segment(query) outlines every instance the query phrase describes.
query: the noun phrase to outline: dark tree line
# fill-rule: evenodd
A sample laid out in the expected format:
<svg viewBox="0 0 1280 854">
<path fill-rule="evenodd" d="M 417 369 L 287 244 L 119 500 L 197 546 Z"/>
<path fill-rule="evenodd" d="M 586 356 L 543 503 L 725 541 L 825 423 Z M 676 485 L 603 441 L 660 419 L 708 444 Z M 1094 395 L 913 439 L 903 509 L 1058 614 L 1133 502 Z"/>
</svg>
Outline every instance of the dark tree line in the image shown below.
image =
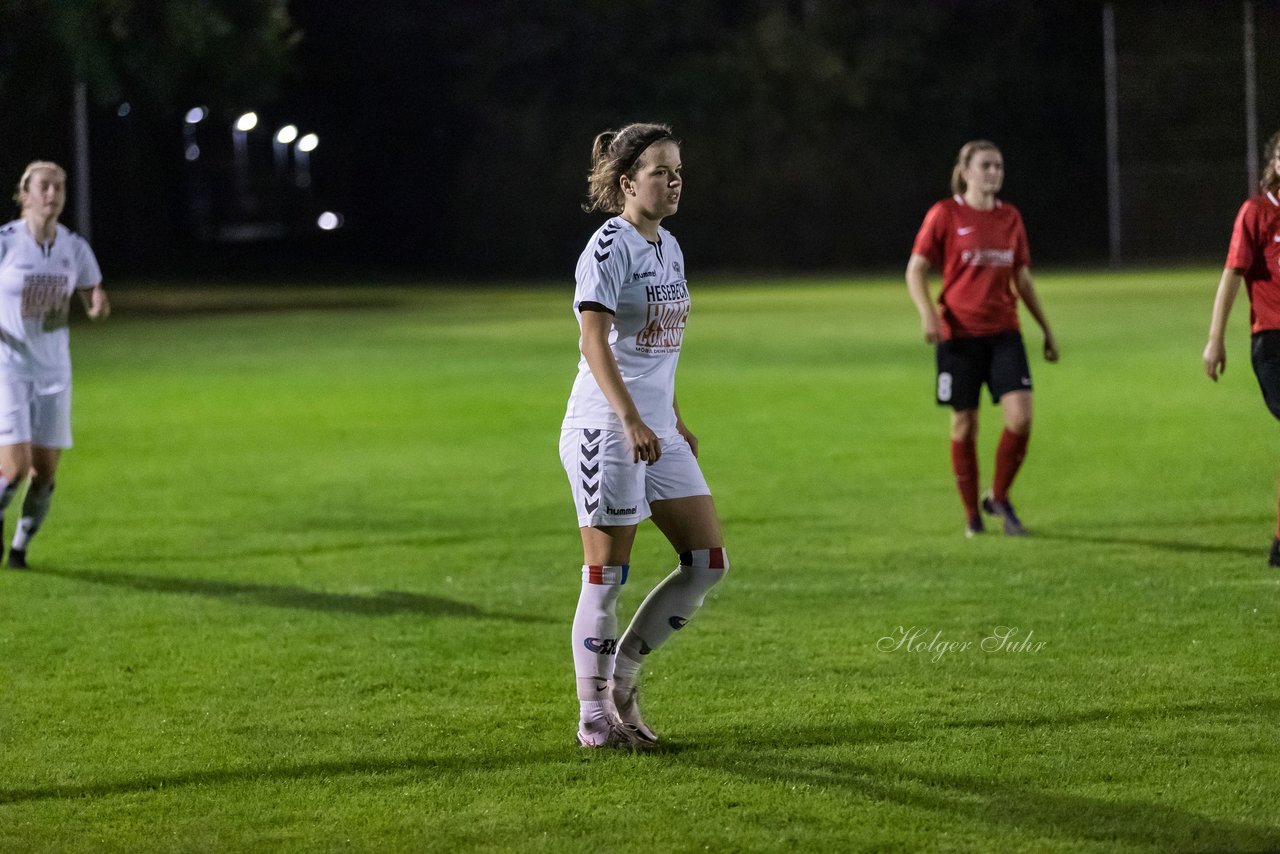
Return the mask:
<svg viewBox="0 0 1280 854">
<path fill-rule="evenodd" d="M 596 131 L 633 119 L 670 121 L 685 142 L 686 201 L 670 225 L 700 267 L 747 270 L 900 264 L 926 206 L 945 193 L 952 159 L 962 142 L 981 135 L 1000 142 L 1009 161 L 1008 195 L 1018 200 L 1034 227 L 1041 214 L 1087 224 L 1062 241 L 1037 228 L 1037 247 L 1056 257 L 1090 257 L 1106 252 L 1100 4 L 1087 2 L 1015 3 L 1010 2 L 702 0 L 587 0 L 580 2 L 383 3 L 352 21 L 334 21 L 295 5 L 310 75 L 353 76 L 351 87 L 317 85 L 362 132 L 344 142 L 348 161 L 373 168 L 346 170 L 342 194 L 354 209 L 378 213 L 376 252 L 458 272 L 521 274 L 564 273 L 594 221 L 579 210 L 590 143 Z"/>
<path fill-rule="evenodd" d="M 1005 195 L 1023 210 L 1038 260 L 1095 261 L 1107 257 L 1101 2 L 980 0 L 553 0 L 371 0 L 341 8 L 314 0 L 242 3 L 210 0 L 146 3 L 0 1 L 0 8 L 132 7 L 132 27 L 100 29 L 127 46 L 163 18 L 175 44 L 195 37 L 198 60 L 179 50 L 105 51 L 116 87 L 98 85 L 94 157 L 98 216 L 115 217 L 117 229 L 97 229 L 122 264 L 143 270 L 157 259 L 199 257 L 175 214 L 181 110 L 191 103 L 223 103 L 229 111 L 255 98 L 316 128 L 324 141 L 315 158 L 315 193 L 346 216 L 347 228 L 327 242 L 306 244 L 306 257 L 339 269 L 349 264 L 458 275 L 565 276 L 596 219 L 579 211 L 590 143 L 596 132 L 632 119 L 669 121 L 683 140 L 687 190 L 680 214 L 670 222 L 697 268 L 754 271 L 901 265 L 925 208 L 946 193 L 952 159 L 963 141 L 983 136 L 1002 146 L 1008 169 Z M 44 117 L 36 126 L 5 122 L 0 133 L 0 180 L 41 144 L 55 153 L 66 149 L 67 53 L 54 53 L 59 76 L 43 79 L 49 64 L 22 45 L 34 28 L 29 16 L 21 27 L 0 30 L 0 106 Z M 128 97 L 140 119 L 126 132 L 115 120 L 114 105 Z M 224 17 L 210 36 L 186 15 L 211 8 Z M 260 250 L 286 258 L 299 246 L 287 243 Z"/>
<path fill-rule="evenodd" d="M 216 107 L 278 96 L 291 68 L 291 52 L 298 38 L 283 0 L 0 0 L 0 182 L 7 188 L 28 161 L 39 158 L 58 160 L 78 180 L 73 138 L 77 123 L 87 122 L 91 150 L 89 167 L 95 241 L 108 259 L 143 269 L 149 258 L 183 245 L 180 189 L 182 177 L 180 116 L 193 103 L 209 103 Z M 87 95 L 89 110 L 78 115 L 73 94 L 79 84 Z M 74 208 L 70 201 L 63 217 L 76 227 Z"/>
</svg>

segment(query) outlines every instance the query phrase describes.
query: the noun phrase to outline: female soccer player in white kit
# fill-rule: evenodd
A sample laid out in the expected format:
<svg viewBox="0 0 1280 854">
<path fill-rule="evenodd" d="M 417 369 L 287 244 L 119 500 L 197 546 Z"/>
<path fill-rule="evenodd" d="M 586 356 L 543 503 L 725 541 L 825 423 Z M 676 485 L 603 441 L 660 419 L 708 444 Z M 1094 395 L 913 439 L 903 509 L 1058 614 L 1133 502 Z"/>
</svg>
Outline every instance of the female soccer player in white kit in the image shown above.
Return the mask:
<svg viewBox="0 0 1280 854">
<path fill-rule="evenodd" d="M 61 451 L 70 447 L 71 366 L 67 323 L 72 292 L 79 293 L 90 319 L 105 319 L 110 311 L 98 263 L 87 242 L 57 222 L 66 200 L 66 176 L 63 168 L 49 161 L 35 161 L 24 170 L 14 197 L 21 209 L 21 217 L 0 228 L 0 517 L 29 475 L 30 481 L 8 557 L 8 567 L 25 570 L 27 546 L 49 511 Z"/>
<path fill-rule="evenodd" d="M 674 237 L 659 224 L 677 211 L 682 188 L 681 148 L 665 124 L 633 124 L 600 134 L 594 141 L 587 210 L 617 213 L 594 233 L 577 263 L 574 306 L 579 322 L 581 359 L 563 423 L 560 450 L 574 498 L 583 545 L 582 587 L 571 634 L 580 710 L 578 741 L 583 747 L 644 747 L 658 738 L 641 718 L 636 685 L 644 659 L 687 623 L 728 568 L 720 526 L 713 500 L 697 461 L 698 441 L 682 421 L 675 393 L 675 373 L 690 303 L 682 253 Z M 679 566 L 646 597 L 620 639 L 615 609 L 620 590 L 627 580 L 631 549 L 639 522 L 650 517 L 679 555 Z"/>
</svg>

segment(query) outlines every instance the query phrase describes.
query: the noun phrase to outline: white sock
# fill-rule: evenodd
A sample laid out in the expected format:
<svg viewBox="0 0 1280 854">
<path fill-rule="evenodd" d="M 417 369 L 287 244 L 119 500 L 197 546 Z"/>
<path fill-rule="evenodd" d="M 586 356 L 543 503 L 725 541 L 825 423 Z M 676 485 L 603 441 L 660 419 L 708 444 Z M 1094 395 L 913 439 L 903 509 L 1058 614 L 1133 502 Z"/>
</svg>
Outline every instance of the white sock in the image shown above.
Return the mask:
<svg viewBox="0 0 1280 854">
<path fill-rule="evenodd" d="M 633 640 L 633 647 L 638 647 L 639 643 L 634 633 L 629 631 L 619 643 L 619 651 L 615 658 L 614 683 L 615 689 L 624 692 L 629 690 L 636 683 L 643 660 L 640 656 L 638 649 L 634 648 L 628 652 L 627 646 L 628 638 Z"/>
<path fill-rule="evenodd" d="M 612 706 L 609 688 L 617 645 L 617 631 L 616 602 L 627 575 L 628 566 L 597 566 L 583 565 L 583 580 L 572 629 L 573 656 L 577 683 L 577 694 L 582 707 L 582 720 L 591 720 L 604 712 L 595 705 L 602 703 Z"/>
<path fill-rule="evenodd" d="M 651 592 L 640 606 L 620 642 L 614 674 L 615 688 L 629 689 L 636 681 L 645 656 L 662 645 L 676 631 L 684 627 L 704 602 L 706 592 L 722 579 L 729 566 L 724 548 L 694 550 L 680 554 L 680 566 Z"/>
</svg>

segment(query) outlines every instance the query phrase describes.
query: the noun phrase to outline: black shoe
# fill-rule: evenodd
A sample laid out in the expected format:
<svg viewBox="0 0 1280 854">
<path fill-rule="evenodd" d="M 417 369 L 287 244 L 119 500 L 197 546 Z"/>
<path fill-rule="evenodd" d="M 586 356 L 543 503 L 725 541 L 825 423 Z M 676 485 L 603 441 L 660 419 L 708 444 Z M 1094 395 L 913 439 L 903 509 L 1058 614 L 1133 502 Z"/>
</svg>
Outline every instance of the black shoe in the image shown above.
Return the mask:
<svg viewBox="0 0 1280 854">
<path fill-rule="evenodd" d="M 1027 532 L 1015 512 L 1011 504 L 1007 501 L 996 501 L 989 490 L 982 498 L 981 503 L 983 511 L 990 515 L 1002 518 L 1005 535 L 1014 536 L 1025 536 Z"/>
<path fill-rule="evenodd" d="M 980 515 L 973 517 L 966 522 L 965 531 L 966 538 L 971 538 L 985 533 L 985 527 Z"/>
<path fill-rule="evenodd" d="M 1280 538 L 1276 538 L 1273 542 L 1270 553 L 1268 563 L 1272 567 L 1280 567 Z"/>
<path fill-rule="evenodd" d="M 24 570 L 29 568 L 26 559 L 26 550 L 15 548 L 10 550 L 7 561 L 7 566 L 12 569 Z"/>
</svg>

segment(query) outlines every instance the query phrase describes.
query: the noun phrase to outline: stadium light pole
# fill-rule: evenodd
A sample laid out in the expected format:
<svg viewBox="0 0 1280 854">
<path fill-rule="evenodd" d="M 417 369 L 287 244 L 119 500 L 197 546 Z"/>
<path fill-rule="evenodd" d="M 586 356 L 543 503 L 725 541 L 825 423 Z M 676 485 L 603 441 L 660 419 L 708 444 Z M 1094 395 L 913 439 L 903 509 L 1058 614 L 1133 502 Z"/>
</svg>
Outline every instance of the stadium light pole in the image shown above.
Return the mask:
<svg viewBox="0 0 1280 854">
<path fill-rule="evenodd" d="M 278 129 L 273 139 L 273 146 L 276 180 L 281 180 L 287 168 L 289 147 L 298 137 L 298 128 L 292 124 L 287 124 Z"/>
<path fill-rule="evenodd" d="M 77 79 L 73 91 L 74 197 L 74 206 L 76 218 L 76 228 L 86 240 L 91 240 L 90 179 L 90 167 L 87 84 L 83 79 Z"/>
<path fill-rule="evenodd" d="M 1252 0 L 1243 0 L 1243 49 L 1245 89 L 1244 93 L 1246 128 L 1246 172 L 1248 184 L 1246 194 L 1251 195 L 1257 191 L 1259 180 L 1257 93 L 1256 62 L 1256 33 L 1254 15 L 1254 6 Z"/>
<path fill-rule="evenodd" d="M 250 111 L 239 116 L 233 125 L 232 134 L 233 138 L 234 162 L 238 197 L 242 208 L 247 209 L 249 182 L 249 168 L 247 142 L 247 134 L 258 125 L 258 117 L 255 112 Z"/>
<path fill-rule="evenodd" d="M 183 123 L 183 156 L 189 166 L 186 172 L 186 182 L 187 205 L 191 224 L 201 238 L 207 238 L 210 231 L 211 202 L 198 162 L 202 153 L 199 145 L 198 126 L 210 115 L 206 106 L 194 106 L 185 113 Z"/>
<path fill-rule="evenodd" d="M 183 129 L 184 159 L 190 162 L 196 161 L 201 154 L 197 139 L 197 126 L 208 116 L 208 109 L 202 106 L 197 106 L 188 110 L 184 117 Z"/>
<path fill-rule="evenodd" d="M 1114 268 L 1121 264 L 1121 201 L 1118 130 L 1118 89 L 1114 6 L 1108 2 L 1102 9 L 1104 60 L 1104 82 L 1106 109 L 1106 150 L 1108 197 L 1108 214 L 1110 263 Z"/>
<path fill-rule="evenodd" d="M 310 187 L 311 183 L 310 162 L 310 153 L 318 147 L 319 141 L 318 135 L 314 133 L 308 133 L 297 140 L 294 147 L 295 183 L 297 187 L 305 189 Z"/>
</svg>

